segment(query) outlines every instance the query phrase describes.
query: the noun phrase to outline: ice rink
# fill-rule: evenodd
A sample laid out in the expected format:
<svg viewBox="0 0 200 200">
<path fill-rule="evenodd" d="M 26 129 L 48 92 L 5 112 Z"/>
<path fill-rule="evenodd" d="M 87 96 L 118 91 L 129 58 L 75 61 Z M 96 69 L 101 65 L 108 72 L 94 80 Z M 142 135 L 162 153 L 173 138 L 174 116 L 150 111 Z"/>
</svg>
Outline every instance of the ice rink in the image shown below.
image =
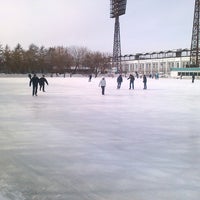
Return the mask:
<svg viewBox="0 0 200 200">
<path fill-rule="evenodd" d="M 94 78 L 89 83 L 87 77 L 59 77 L 47 78 L 49 85 L 44 93 L 39 91 L 37 97 L 31 95 L 32 90 L 29 86 L 29 81 L 27 77 L 10 78 L 2 77 L 0 81 L 0 200 L 200 200 L 200 80 L 196 80 L 192 85 L 191 79 L 158 79 L 148 79 L 147 90 L 143 90 L 142 79 L 135 79 L 135 90 L 129 90 L 129 81 L 124 78 L 121 89 L 117 90 L 116 78 L 106 78 L 107 84 L 105 95 L 101 95 L 101 89 L 97 86 L 101 78 Z"/>
</svg>

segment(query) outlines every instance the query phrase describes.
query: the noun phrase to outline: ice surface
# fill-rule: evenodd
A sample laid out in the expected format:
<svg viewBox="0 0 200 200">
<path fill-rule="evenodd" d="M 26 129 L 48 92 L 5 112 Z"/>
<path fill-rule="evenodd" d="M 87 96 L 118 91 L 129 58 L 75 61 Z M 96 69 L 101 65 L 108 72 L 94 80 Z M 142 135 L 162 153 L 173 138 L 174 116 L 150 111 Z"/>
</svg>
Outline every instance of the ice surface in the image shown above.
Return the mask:
<svg viewBox="0 0 200 200">
<path fill-rule="evenodd" d="M 200 194 L 200 81 L 196 79 L 193 85 L 190 80 L 164 79 L 157 80 L 148 78 L 147 90 L 143 90 L 142 79 L 135 79 L 135 90 L 129 90 L 129 81 L 124 78 L 121 89 L 117 90 L 116 78 L 106 78 L 107 84 L 105 96 L 101 95 L 101 90 L 98 86 L 100 78 L 92 79 L 92 82 L 88 82 L 88 78 L 79 78 L 47 77 L 49 84 L 46 88 L 46 93 L 39 92 L 37 97 L 31 97 L 32 91 L 28 84 L 28 78 L 0 78 L 0 200 L 199 200 Z"/>
</svg>

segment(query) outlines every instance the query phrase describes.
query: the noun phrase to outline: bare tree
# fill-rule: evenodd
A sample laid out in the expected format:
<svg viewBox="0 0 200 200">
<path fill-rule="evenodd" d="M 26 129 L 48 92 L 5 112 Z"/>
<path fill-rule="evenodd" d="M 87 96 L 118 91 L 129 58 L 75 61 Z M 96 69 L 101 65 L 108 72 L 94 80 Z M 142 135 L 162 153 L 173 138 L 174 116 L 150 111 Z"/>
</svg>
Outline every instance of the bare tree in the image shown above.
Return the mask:
<svg viewBox="0 0 200 200">
<path fill-rule="evenodd" d="M 87 59 L 86 59 L 93 72 L 94 74 L 95 72 L 95 77 L 97 77 L 98 73 L 106 73 L 106 69 L 108 66 L 109 61 L 108 57 L 109 56 L 100 52 L 91 52 L 87 57 Z"/>
<path fill-rule="evenodd" d="M 88 49 L 84 47 L 77 47 L 73 46 L 69 48 L 69 51 L 73 58 L 73 62 L 74 68 L 73 73 L 76 73 L 78 69 L 83 68 L 83 64 L 84 58 L 88 51 Z"/>
<path fill-rule="evenodd" d="M 69 60 L 68 62 L 69 57 L 67 49 L 63 47 L 57 47 L 55 50 L 55 62 L 57 67 L 59 71 L 59 73 L 61 73 L 65 74 L 65 72 L 67 64 L 69 64 Z"/>
</svg>

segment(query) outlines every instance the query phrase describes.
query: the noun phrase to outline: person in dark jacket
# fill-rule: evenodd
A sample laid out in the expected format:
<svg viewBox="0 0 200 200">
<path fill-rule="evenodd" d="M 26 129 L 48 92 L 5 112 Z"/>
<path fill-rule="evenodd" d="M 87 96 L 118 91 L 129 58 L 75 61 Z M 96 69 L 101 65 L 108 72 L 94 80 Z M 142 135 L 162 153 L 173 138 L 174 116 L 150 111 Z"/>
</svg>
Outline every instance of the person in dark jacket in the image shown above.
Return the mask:
<svg viewBox="0 0 200 200">
<path fill-rule="evenodd" d="M 39 79 L 40 90 L 41 92 L 41 88 L 44 93 L 45 91 L 45 82 L 48 86 L 48 82 L 46 78 L 45 79 L 45 75 L 41 75 L 43 76 Z"/>
<path fill-rule="evenodd" d="M 31 74 L 28 74 L 29 79 L 31 80 L 32 77 Z"/>
<path fill-rule="evenodd" d="M 92 76 L 92 74 L 89 75 L 89 80 L 87 81 L 91 82 Z"/>
<path fill-rule="evenodd" d="M 32 96 L 35 96 L 33 95 L 37 96 L 37 91 L 38 87 L 39 79 L 36 75 L 35 73 L 34 75 L 30 80 L 29 85 L 31 88 L 31 84 L 33 89 L 32 92 Z"/>
<path fill-rule="evenodd" d="M 117 79 L 117 89 L 120 89 L 121 85 L 121 84 L 123 81 L 122 75 L 120 74 Z"/>
<path fill-rule="evenodd" d="M 147 79 L 146 75 L 143 75 L 143 79 L 144 87 L 143 89 L 147 89 Z"/>
<path fill-rule="evenodd" d="M 195 78 L 195 74 L 193 72 L 192 77 L 192 83 L 194 83 Z"/>
<path fill-rule="evenodd" d="M 131 79 L 130 80 L 129 90 L 130 88 L 131 90 L 131 86 L 133 90 L 134 88 L 134 83 L 135 77 L 131 74 L 130 74 L 127 80 Z"/>
</svg>

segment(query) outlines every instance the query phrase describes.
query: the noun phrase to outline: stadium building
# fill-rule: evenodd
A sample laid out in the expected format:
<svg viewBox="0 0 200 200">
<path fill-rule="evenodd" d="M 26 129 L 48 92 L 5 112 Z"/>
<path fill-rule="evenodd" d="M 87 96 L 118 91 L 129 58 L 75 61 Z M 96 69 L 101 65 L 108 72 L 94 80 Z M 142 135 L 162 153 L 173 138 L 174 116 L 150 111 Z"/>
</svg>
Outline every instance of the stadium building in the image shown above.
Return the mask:
<svg viewBox="0 0 200 200">
<path fill-rule="evenodd" d="M 194 73 L 196 74 L 195 75 L 200 77 L 200 68 L 195 68 L 197 67 L 192 68 L 191 65 L 189 68 L 190 62 L 190 49 L 178 49 L 176 50 L 162 51 L 158 52 L 144 53 L 138 53 L 134 55 L 125 55 L 121 57 L 121 61 L 122 71 L 126 73 L 130 73 L 139 72 L 137 73 L 142 74 L 150 75 L 159 74 L 160 76 L 169 77 L 167 76 L 176 77 L 180 77 L 190 76 Z"/>
</svg>

